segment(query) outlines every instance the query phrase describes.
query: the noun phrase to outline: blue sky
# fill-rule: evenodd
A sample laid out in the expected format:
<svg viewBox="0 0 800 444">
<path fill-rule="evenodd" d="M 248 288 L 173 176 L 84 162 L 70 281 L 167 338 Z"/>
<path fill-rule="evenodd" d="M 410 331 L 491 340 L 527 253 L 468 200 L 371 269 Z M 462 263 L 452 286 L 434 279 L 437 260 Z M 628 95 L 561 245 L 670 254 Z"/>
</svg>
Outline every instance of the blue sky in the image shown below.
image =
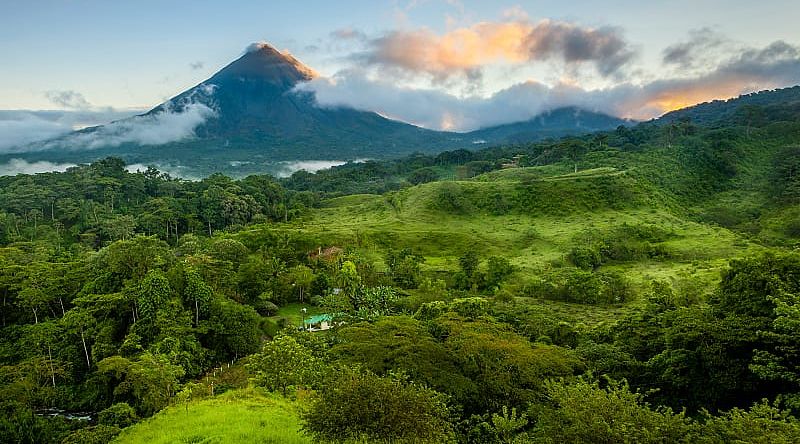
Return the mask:
<svg viewBox="0 0 800 444">
<path fill-rule="evenodd" d="M 513 108 L 506 120 L 572 101 L 619 115 L 645 118 L 671 107 L 754 89 L 786 86 L 797 80 L 790 71 L 798 60 L 800 1 L 569 1 L 459 1 L 455 0 L 270 2 L 266 1 L 128 1 L 34 0 L 23 2 L 2 0 L 0 19 L 0 109 L 74 109 L 103 111 L 147 108 L 200 82 L 240 55 L 247 43 L 264 40 L 293 54 L 331 81 L 314 85 L 322 102 L 368 108 L 421 125 L 462 129 L 491 123 L 474 116 Z M 611 38 L 622 45 L 620 62 L 606 67 L 609 48 L 597 48 L 598 53 L 569 58 L 564 47 L 546 48 L 532 56 L 480 46 L 481 54 L 467 64 L 450 60 L 434 68 L 429 64 L 441 62 L 441 53 L 421 55 L 428 48 L 458 39 L 466 33 L 480 39 L 498 30 L 505 32 L 513 29 L 547 35 L 580 34 L 588 39 Z M 665 63 L 665 51 L 683 44 L 698 48 L 689 61 Z M 398 105 L 405 96 L 436 103 L 428 115 Z M 733 63 L 749 54 L 747 75 Z M 770 56 L 768 68 L 750 66 Z M 372 91 L 369 97 L 351 97 L 355 91 Z M 389 53 L 411 43 L 406 54 Z M 514 104 L 495 98 L 515 95 Z M 66 92 L 78 101 L 58 100 Z M 647 100 L 634 101 L 636 95 L 647 94 Z M 341 38 L 345 30 L 357 38 Z M 787 46 L 770 46 L 779 41 Z"/>
</svg>

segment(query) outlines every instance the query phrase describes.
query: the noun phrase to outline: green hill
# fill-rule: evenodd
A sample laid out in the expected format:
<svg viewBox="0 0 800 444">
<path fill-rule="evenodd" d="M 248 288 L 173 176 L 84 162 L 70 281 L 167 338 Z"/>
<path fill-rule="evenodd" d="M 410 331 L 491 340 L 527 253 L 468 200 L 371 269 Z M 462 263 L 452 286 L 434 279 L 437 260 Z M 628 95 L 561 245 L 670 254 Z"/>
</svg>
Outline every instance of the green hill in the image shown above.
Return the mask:
<svg viewBox="0 0 800 444">
<path fill-rule="evenodd" d="M 118 444 L 132 444 L 147 443 L 151 444 L 192 443 L 214 444 L 219 443 L 256 443 L 295 444 L 312 443 L 310 439 L 303 435 L 300 430 L 301 424 L 296 411 L 297 407 L 295 403 L 274 395 L 269 395 L 253 389 L 226 392 L 214 398 L 190 402 L 188 405 L 176 405 L 165 409 L 154 416 L 126 429 L 112 442 Z"/>
</svg>

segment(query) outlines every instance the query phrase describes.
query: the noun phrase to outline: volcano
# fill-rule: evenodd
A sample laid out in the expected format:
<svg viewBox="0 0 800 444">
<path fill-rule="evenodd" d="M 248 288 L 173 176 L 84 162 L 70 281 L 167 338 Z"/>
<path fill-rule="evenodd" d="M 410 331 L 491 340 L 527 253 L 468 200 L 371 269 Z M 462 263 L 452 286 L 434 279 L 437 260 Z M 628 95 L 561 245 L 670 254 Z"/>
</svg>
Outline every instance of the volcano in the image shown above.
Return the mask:
<svg viewBox="0 0 800 444">
<path fill-rule="evenodd" d="M 141 115 L 86 129 L 24 149 L 12 155 L 31 161 L 43 160 L 68 163 L 88 162 L 107 156 L 121 157 L 129 164 L 186 168 L 194 178 L 216 172 L 239 176 L 253 173 L 276 172 L 276 164 L 300 161 L 339 161 L 394 158 L 414 153 L 436 153 L 447 149 L 470 148 L 485 144 L 522 143 L 553 137 L 613 128 L 624 122 L 618 119 L 573 109 L 552 112 L 529 121 L 478 130 L 471 133 L 455 133 L 430 130 L 387 118 L 377 113 L 344 107 L 320 107 L 316 102 L 314 93 L 301 85 L 314 79 L 318 75 L 287 52 L 283 52 L 266 43 L 257 43 L 249 46 L 241 56 L 198 85 L 179 94 Z"/>
<path fill-rule="evenodd" d="M 386 118 L 376 113 L 345 108 L 323 108 L 316 105 L 313 93 L 296 89 L 299 84 L 312 80 L 318 75 L 287 52 L 282 52 L 265 43 L 252 44 L 243 55 L 200 84 L 178 95 L 149 111 L 146 115 L 153 115 L 166 111 L 183 112 L 189 107 L 201 104 L 213 110 L 215 114 L 194 130 L 198 139 L 187 142 L 192 145 L 213 145 L 224 148 L 226 153 L 243 152 L 276 160 L 321 159 L 345 159 L 402 155 L 416 151 L 434 151 L 450 144 L 454 135 L 425 129 Z"/>
</svg>

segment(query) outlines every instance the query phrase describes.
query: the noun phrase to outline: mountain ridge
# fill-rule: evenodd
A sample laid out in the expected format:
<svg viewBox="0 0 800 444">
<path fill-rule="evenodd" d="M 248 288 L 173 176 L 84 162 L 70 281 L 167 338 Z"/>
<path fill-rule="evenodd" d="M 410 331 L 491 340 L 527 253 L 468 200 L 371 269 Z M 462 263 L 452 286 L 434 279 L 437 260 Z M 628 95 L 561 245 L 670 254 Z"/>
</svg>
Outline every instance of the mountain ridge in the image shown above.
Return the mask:
<svg viewBox="0 0 800 444">
<path fill-rule="evenodd" d="M 77 163 L 91 161 L 108 156 L 122 157 L 127 163 L 186 166 L 206 175 L 218 171 L 236 175 L 256 173 L 274 173 L 275 162 L 310 160 L 340 160 L 397 158 L 417 152 L 434 153 L 446 150 L 509 143 L 524 143 L 601 130 L 609 130 L 631 122 L 608 115 L 572 107 L 550 110 L 526 121 L 506 124 L 465 133 L 438 131 L 387 118 L 377 113 L 346 107 L 319 107 L 313 92 L 300 90 L 296 86 L 317 77 L 316 73 L 290 54 L 265 43 L 252 45 L 241 55 L 206 80 L 137 116 L 79 131 L 43 144 L 46 149 L 36 153 L 15 154 L 25 160 L 42 160 Z M 151 128 L 170 118 L 167 123 L 184 132 L 166 142 L 161 142 L 161 128 Z M 131 137 L 139 124 L 150 125 L 144 142 Z"/>
</svg>

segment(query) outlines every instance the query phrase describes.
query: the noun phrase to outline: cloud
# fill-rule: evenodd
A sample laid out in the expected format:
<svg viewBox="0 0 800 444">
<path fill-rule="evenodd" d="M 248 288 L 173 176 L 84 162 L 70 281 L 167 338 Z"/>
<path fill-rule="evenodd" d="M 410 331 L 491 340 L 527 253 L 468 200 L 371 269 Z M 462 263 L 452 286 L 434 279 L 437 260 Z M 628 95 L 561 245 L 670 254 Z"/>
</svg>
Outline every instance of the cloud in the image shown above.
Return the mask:
<svg viewBox="0 0 800 444">
<path fill-rule="evenodd" d="M 71 128 L 61 123 L 44 119 L 30 112 L 6 112 L 0 115 L 0 153 L 7 151 L 16 146 L 23 145 L 42 140 L 53 138 L 71 131 Z"/>
<path fill-rule="evenodd" d="M 337 107 L 342 106 L 375 111 L 388 117 L 413 123 L 428 128 L 464 131 L 510 122 L 526 120 L 546 111 L 566 106 L 575 106 L 618 116 L 641 119 L 656 117 L 667 111 L 718 98 L 728 98 L 755 91 L 800 84 L 800 48 L 782 41 L 777 41 L 763 48 L 750 48 L 724 60 L 712 69 L 692 76 L 660 79 L 640 84 L 624 81 L 605 88 L 588 90 L 574 84 L 562 83 L 547 85 L 533 80 L 510 86 L 487 97 L 476 96 L 460 97 L 435 89 L 424 89 L 399 86 L 389 79 L 380 80 L 370 76 L 363 70 L 353 69 L 342 71 L 331 78 L 319 78 L 300 86 L 300 89 L 314 91 L 318 105 L 324 107 Z"/>
<path fill-rule="evenodd" d="M 207 84 L 196 90 L 189 96 L 174 103 L 170 101 L 145 114 L 130 116 L 131 112 L 121 112 L 111 109 L 100 111 L 0 111 L 0 153 L 12 153 L 58 149 L 80 150 L 119 146 L 128 142 L 146 146 L 159 145 L 195 137 L 195 130 L 208 119 L 216 116 L 213 96 L 217 85 Z M 96 119 L 103 115 L 106 119 L 88 125 L 84 124 L 87 117 Z M 77 132 L 71 132 L 78 128 L 85 128 Z M 99 122 L 105 125 L 96 126 Z"/>
<path fill-rule="evenodd" d="M 63 163 L 55 163 L 44 161 L 28 162 L 22 159 L 13 158 L 4 164 L 0 164 L 0 176 L 12 176 L 18 174 L 32 174 L 57 171 L 62 172 L 66 171 L 68 168 L 76 166 L 75 164 Z"/>
<path fill-rule="evenodd" d="M 216 112 L 208 106 L 202 103 L 189 103 L 178 109 L 173 105 L 168 103 L 159 111 L 113 122 L 109 124 L 84 130 L 61 139 L 45 143 L 41 149 L 61 147 L 72 149 L 94 149 L 102 147 L 113 147 L 128 143 L 133 143 L 146 146 L 153 145 L 160 145 L 195 137 L 195 129 L 208 119 L 215 116 Z"/>
<path fill-rule="evenodd" d="M 690 31 L 689 40 L 674 44 L 664 49 L 662 53 L 662 62 L 666 65 L 673 65 L 682 69 L 693 69 L 704 63 L 715 62 L 720 52 L 731 43 L 730 40 L 709 28 L 703 28 Z"/>
<path fill-rule="evenodd" d="M 73 90 L 52 90 L 45 93 L 46 98 L 55 105 L 68 109 L 73 109 L 82 110 L 91 109 L 92 105 L 86 99 L 82 94 Z"/>
<path fill-rule="evenodd" d="M 257 41 L 259 42 L 254 42 L 248 45 L 245 49 L 245 53 L 251 53 L 256 52 L 265 48 L 268 48 L 275 49 L 271 44 L 265 41 Z"/>
<path fill-rule="evenodd" d="M 278 177 L 289 177 L 295 172 L 303 170 L 312 173 L 325 169 L 346 164 L 346 161 L 307 160 L 309 161 L 302 161 L 282 162 L 276 163 L 272 169 L 274 174 Z"/>
<path fill-rule="evenodd" d="M 204 68 L 205 64 L 203 61 L 196 61 L 191 63 L 190 62 L 189 67 L 193 70 L 199 70 L 203 68 Z"/>
<path fill-rule="evenodd" d="M 365 33 L 361 31 L 350 27 L 342 28 L 335 30 L 330 33 L 330 37 L 334 39 L 341 40 L 349 40 L 364 41 L 369 40 Z"/>
<path fill-rule="evenodd" d="M 155 163 L 149 164 L 135 163 L 124 166 L 129 173 L 146 172 L 149 166 L 153 166 L 160 171 L 168 174 L 172 177 L 190 180 L 200 180 L 203 178 L 203 174 L 198 173 L 190 168 L 182 165 Z"/>
<path fill-rule="evenodd" d="M 600 75 L 606 77 L 616 74 L 633 59 L 635 53 L 624 38 L 620 29 L 612 27 L 590 28 L 567 22 L 544 20 L 535 23 L 523 18 L 515 21 L 495 22 L 481 22 L 468 27 L 456 28 L 440 36 L 429 29 L 397 30 L 368 42 L 367 50 L 354 56 L 356 60 L 390 71 L 430 75 L 434 81 L 442 82 L 459 74 L 473 80 L 481 78 L 481 70 L 485 65 L 498 62 L 517 64 L 550 61 L 561 62 L 572 68 L 587 64 L 594 66 Z"/>
<path fill-rule="evenodd" d="M 101 110 L 83 110 L 79 111 L 69 110 L 36 111 L 14 110 L 0 110 L 0 153 L 24 150 L 14 148 L 64 135 L 74 130 L 97 125 L 129 117 L 142 110 L 123 110 L 103 109 Z"/>
</svg>

